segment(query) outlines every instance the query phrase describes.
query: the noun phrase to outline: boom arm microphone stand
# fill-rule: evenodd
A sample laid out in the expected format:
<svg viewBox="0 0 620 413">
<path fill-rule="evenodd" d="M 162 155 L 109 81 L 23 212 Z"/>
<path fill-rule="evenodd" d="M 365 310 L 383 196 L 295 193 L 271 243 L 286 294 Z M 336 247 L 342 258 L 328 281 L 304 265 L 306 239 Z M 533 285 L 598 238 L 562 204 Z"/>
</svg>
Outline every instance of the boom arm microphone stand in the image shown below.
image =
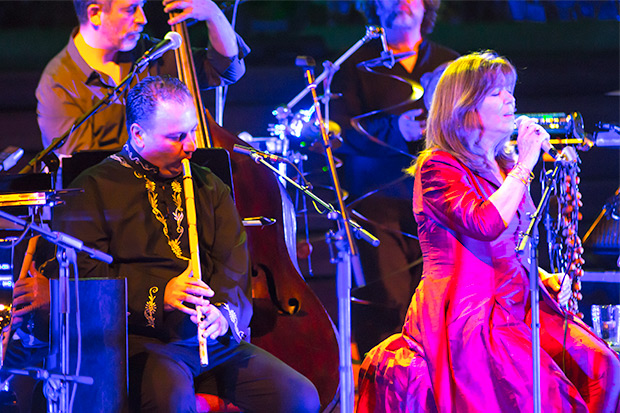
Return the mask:
<svg viewBox="0 0 620 413">
<path fill-rule="evenodd" d="M 50 231 L 45 228 L 29 222 L 0 210 L 0 217 L 28 229 L 33 230 L 40 234 L 50 242 L 58 246 L 58 251 L 57 255 L 60 267 L 58 288 L 59 312 L 58 317 L 60 321 L 60 344 L 61 374 L 54 374 L 37 369 L 29 371 L 7 370 L 12 374 L 30 375 L 36 378 L 43 378 L 50 384 L 50 388 L 54 390 L 52 395 L 47 395 L 53 400 L 48 400 L 49 411 L 55 413 L 70 413 L 70 406 L 68 394 L 68 386 L 69 382 L 93 384 L 92 378 L 69 374 L 69 353 L 70 349 L 69 330 L 69 306 L 70 302 L 69 291 L 69 274 L 71 265 L 76 265 L 76 251 L 86 252 L 91 258 L 111 264 L 112 260 L 111 256 L 98 250 L 86 247 L 82 241 L 63 233 Z"/>
<path fill-rule="evenodd" d="M 315 79 L 296 96 L 284 106 L 277 108 L 274 112 L 275 116 L 280 120 L 281 120 L 287 117 L 293 107 L 303 99 L 311 90 L 315 90 L 318 84 L 319 84 L 329 77 L 331 77 L 335 71 L 339 70 L 341 64 L 346 60 L 363 45 L 374 38 L 380 37 L 383 30 L 381 27 L 367 26 L 365 35 L 359 40 L 332 64 L 331 64 Z"/>
<path fill-rule="evenodd" d="M 49 146 L 45 148 L 34 157 L 19 173 L 24 174 L 35 171 L 39 162 L 44 161 L 54 154 L 51 152 L 62 146 L 73 131 L 79 127 L 102 107 L 107 106 L 117 98 L 123 88 L 130 83 L 133 78 L 147 67 L 149 62 L 160 57 L 162 48 L 158 50 L 159 45 L 155 45 L 145 53 L 135 62 L 131 71 L 121 82 L 104 97 L 98 101 L 86 112 L 81 116 L 60 136 L 53 139 Z M 168 39 L 175 45 L 168 47 L 176 49 L 180 44 L 180 39 L 174 38 L 174 40 Z M 57 158 L 56 163 L 54 173 L 58 169 Z M 49 162 L 47 166 L 51 169 Z"/>
<path fill-rule="evenodd" d="M 339 214 L 338 218 L 338 230 L 336 234 L 328 233 L 327 239 L 328 243 L 334 242 L 338 251 L 337 258 L 331 260 L 337 264 L 337 278 L 339 347 L 340 397 L 341 411 L 348 413 L 353 411 L 354 405 L 354 387 L 351 356 L 351 297 L 352 271 L 358 287 L 365 284 L 358 252 L 352 234 L 352 223 L 345 207 L 329 137 L 328 126 L 322 116 L 316 90 L 317 85 L 325 81 L 324 89 L 325 95 L 323 102 L 326 108 L 326 115 L 329 115 L 330 83 L 334 73 L 339 69 L 341 64 L 367 42 L 380 36 L 383 32 L 382 27 L 368 26 L 365 35 L 332 64 L 324 64 L 325 70 L 315 79 L 310 67 L 306 67 L 307 86 L 285 106 L 278 107 L 273 113 L 281 124 L 285 124 L 292 108 L 311 91 L 315 110 L 319 125 L 331 176 L 338 203 Z M 379 241 L 373 236 L 372 245 L 377 246 Z"/>
<path fill-rule="evenodd" d="M 332 149 L 324 122 L 322 118 L 320 105 L 317 95 L 312 66 L 305 67 L 306 76 L 312 95 L 316 114 L 320 129 L 326 156 L 334 188 L 337 198 L 340 215 L 338 222 L 339 229 L 337 234 L 335 243 L 338 249 L 337 270 L 337 287 L 339 318 L 338 326 L 340 342 L 340 399 L 342 412 L 352 412 L 354 405 L 354 386 L 351 356 L 351 269 L 358 285 L 364 285 L 359 254 L 352 233 L 348 212 L 344 203 L 342 191 L 337 173 Z"/>
<path fill-rule="evenodd" d="M 53 139 L 49 146 L 45 148 L 32 159 L 29 162 L 19 173 L 24 174 L 35 171 L 39 162 L 43 161 L 56 149 L 62 146 L 73 131 L 79 127 L 95 113 L 101 108 L 108 105 L 115 100 L 123 87 L 130 82 L 137 73 L 137 66 L 135 66 L 133 71 L 124 78 L 119 85 L 112 90 L 103 98 L 97 102 L 86 112 L 81 116 L 60 136 Z"/>
<path fill-rule="evenodd" d="M 331 262 L 337 262 L 337 286 L 339 318 L 338 323 L 339 340 L 340 403 L 341 411 L 349 413 L 353 411 L 354 403 L 354 387 L 351 357 L 351 314 L 350 310 L 351 294 L 351 268 L 356 276 L 356 281 L 363 282 L 361 266 L 351 234 L 354 233 L 356 238 L 361 239 L 376 247 L 381 241 L 348 217 L 348 212 L 344 206 L 341 191 L 335 170 L 333 158 L 324 128 L 322 126 L 324 143 L 327 142 L 326 147 L 335 187 L 340 209 L 336 210 L 332 205 L 323 201 L 309 190 L 307 186 L 301 186 L 269 163 L 266 158 L 277 160 L 252 148 L 235 145 L 235 152 L 247 154 L 256 162 L 266 166 L 322 206 L 327 212 L 329 218 L 338 220 L 339 229 L 337 234 L 328 233 L 328 242 L 335 241 L 338 251 L 337 258 Z"/>
</svg>

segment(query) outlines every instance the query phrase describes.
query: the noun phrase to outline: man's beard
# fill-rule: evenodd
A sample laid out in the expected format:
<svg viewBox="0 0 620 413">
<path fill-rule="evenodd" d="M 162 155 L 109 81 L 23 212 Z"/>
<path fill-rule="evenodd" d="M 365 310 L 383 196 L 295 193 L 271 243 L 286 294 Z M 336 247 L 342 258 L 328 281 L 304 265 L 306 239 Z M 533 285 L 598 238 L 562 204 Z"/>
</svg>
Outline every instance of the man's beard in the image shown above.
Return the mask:
<svg viewBox="0 0 620 413">
<path fill-rule="evenodd" d="M 416 22 L 414 17 L 411 13 L 402 11 L 396 11 L 389 14 L 385 25 L 386 28 L 397 29 L 407 29 L 416 27 Z"/>
</svg>

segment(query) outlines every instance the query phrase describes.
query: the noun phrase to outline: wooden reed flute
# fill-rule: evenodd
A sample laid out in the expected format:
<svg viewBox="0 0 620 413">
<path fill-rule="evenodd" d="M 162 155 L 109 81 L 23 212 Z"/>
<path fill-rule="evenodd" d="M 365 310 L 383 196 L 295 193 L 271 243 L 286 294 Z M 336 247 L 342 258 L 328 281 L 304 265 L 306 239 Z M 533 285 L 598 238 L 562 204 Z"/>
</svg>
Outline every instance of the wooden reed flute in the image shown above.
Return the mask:
<svg viewBox="0 0 620 413">
<path fill-rule="evenodd" d="M 192 276 L 201 279 L 201 270 L 199 249 L 197 227 L 196 211 L 192 177 L 190 167 L 190 163 L 188 159 L 182 159 L 183 173 L 183 184 L 186 206 L 186 211 L 188 226 L 188 231 L 192 269 Z M 208 366 L 207 340 L 204 336 L 205 328 L 200 326 L 203 316 L 202 310 L 200 306 L 196 306 L 198 326 L 199 353 L 201 366 Z"/>
</svg>

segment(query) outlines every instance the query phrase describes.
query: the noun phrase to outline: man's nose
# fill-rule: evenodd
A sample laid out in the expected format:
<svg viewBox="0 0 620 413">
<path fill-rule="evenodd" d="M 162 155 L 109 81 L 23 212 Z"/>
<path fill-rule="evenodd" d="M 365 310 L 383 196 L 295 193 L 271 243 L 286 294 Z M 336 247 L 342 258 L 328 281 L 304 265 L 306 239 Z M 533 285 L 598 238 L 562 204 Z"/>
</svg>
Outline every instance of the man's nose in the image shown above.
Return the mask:
<svg viewBox="0 0 620 413">
<path fill-rule="evenodd" d="M 189 136 L 185 139 L 183 148 L 185 152 L 192 153 L 197 149 L 196 137 L 195 134 L 191 134 L 193 135 Z"/>
<path fill-rule="evenodd" d="M 137 8 L 136 13 L 135 20 L 137 24 L 145 25 L 147 22 L 147 20 L 143 7 L 141 6 Z"/>
</svg>

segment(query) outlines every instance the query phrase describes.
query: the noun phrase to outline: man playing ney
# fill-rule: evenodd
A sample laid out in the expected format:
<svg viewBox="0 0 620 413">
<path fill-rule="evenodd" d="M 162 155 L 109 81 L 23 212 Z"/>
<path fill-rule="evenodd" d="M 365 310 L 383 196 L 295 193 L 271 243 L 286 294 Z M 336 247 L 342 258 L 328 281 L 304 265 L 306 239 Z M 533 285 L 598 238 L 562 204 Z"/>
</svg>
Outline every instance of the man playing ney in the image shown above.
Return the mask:
<svg viewBox="0 0 620 413">
<path fill-rule="evenodd" d="M 252 308 L 245 232 L 227 186 L 207 169 L 192 164 L 202 278 L 192 277 L 185 201 L 182 186 L 182 160 L 191 157 L 195 149 L 196 114 L 189 91 L 178 79 L 164 77 L 147 77 L 131 90 L 127 99 L 127 126 L 130 138 L 123 150 L 82 173 L 70 186 L 83 188 L 84 192 L 70 199 L 65 206 L 59 208 L 55 221 L 59 229 L 84 241 L 86 245 L 109 253 L 115 259 L 111 266 L 82 256 L 78 256 L 80 277 L 126 277 L 128 285 L 130 402 L 135 411 L 180 412 L 196 411 L 194 392 L 215 392 L 246 411 L 316 412 L 319 408 L 318 394 L 311 382 L 281 361 L 248 342 Z M 203 325 L 208 344 L 209 366 L 200 367 L 195 306 L 202 306 L 205 314 Z"/>
</svg>

